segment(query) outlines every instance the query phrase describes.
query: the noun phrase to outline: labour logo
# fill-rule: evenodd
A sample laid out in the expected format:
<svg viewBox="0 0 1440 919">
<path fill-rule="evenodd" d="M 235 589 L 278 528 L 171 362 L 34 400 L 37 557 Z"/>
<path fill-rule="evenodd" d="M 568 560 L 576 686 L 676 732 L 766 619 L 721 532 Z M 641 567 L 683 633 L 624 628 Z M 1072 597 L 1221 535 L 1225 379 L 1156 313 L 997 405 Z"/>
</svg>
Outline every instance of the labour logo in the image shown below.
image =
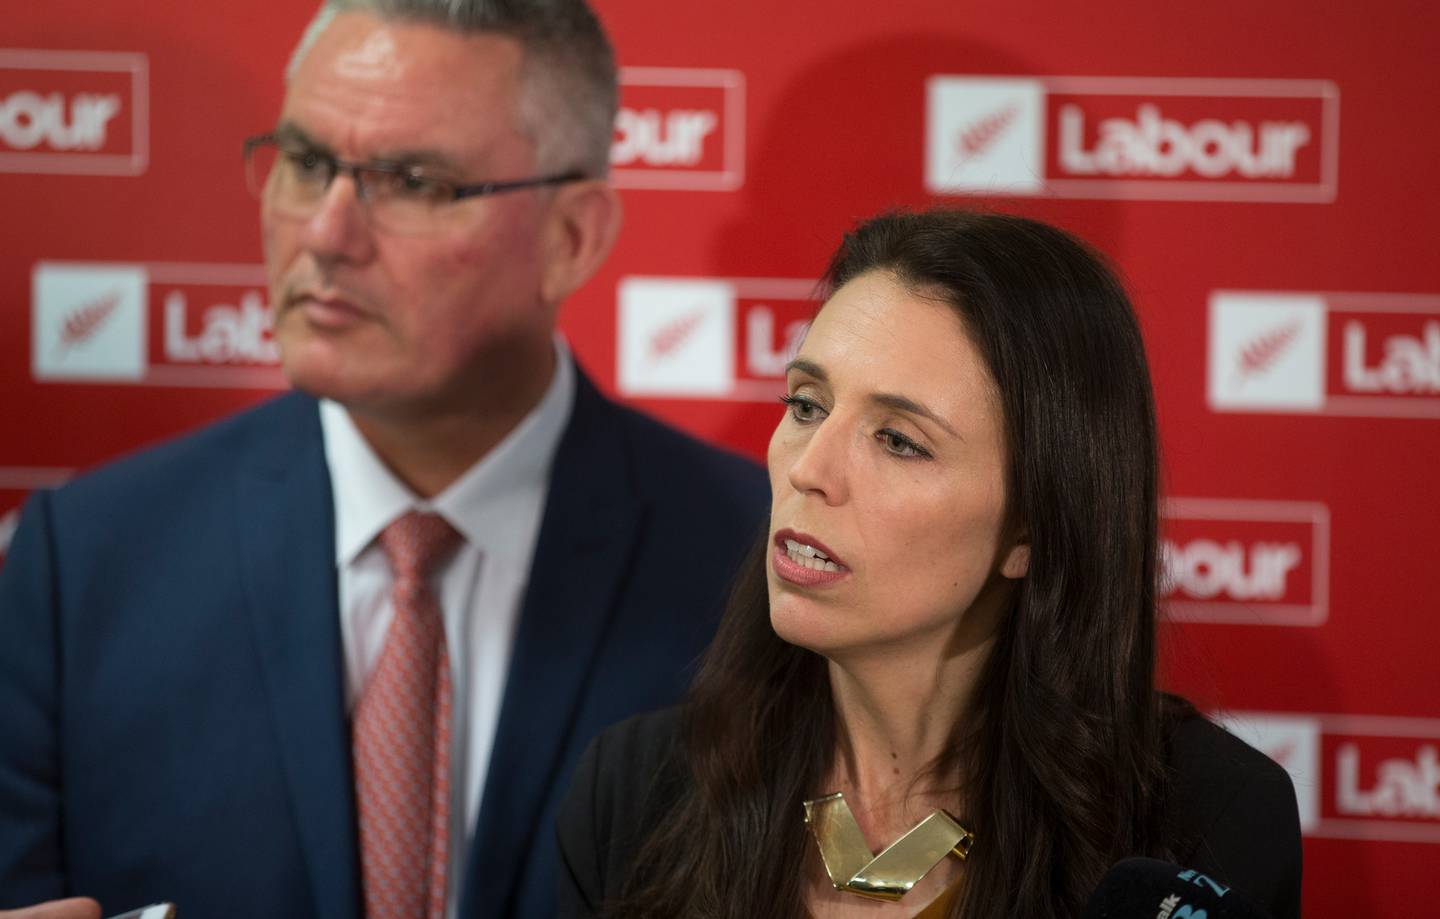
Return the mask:
<svg viewBox="0 0 1440 919">
<path fill-rule="evenodd" d="M 618 291 L 617 338 L 617 387 L 623 394 L 644 397 L 709 398 L 771 402 L 783 393 L 785 367 L 799 347 L 815 309 L 815 282 L 796 279 L 632 277 L 621 280 Z"/>
<path fill-rule="evenodd" d="M 142 53 L 86 52 L 0 49 L 0 172 L 114 175 L 140 175 L 148 163 L 148 60 Z"/>
<path fill-rule="evenodd" d="M 69 263 L 39 263 L 32 274 L 32 372 L 39 381 L 61 379 L 135 381 L 143 377 L 147 368 L 146 274 L 142 266 Z"/>
<path fill-rule="evenodd" d="M 745 140 L 745 79 L 741 71 L 720 69 L 629 67 L 620 70 L 621 99 L 617 115 L 611 152 L 612 180 L 616 187 L 713 191 L 728 191 L 740 188 L 744 180 Z"/>
<path fill-rule="evenodd" d="M 995 194 L 1162 200 L 1333 201 L 1338 173 L 1339 90 L 1323 81 L 1151 78 L 935 76 L 926 82 L 925 182 L 934 194 Z"/>
<path fill-rule="evenodd" d="M 927 130 L 926 185 L 933 191 L 946 193 L 957 192 L 1031 194 L 1041 191 L 1044 185 L 1044 153 L 1043 140 L 1044 86 L 1037 80 L 934 77 L 927 84 Z"/>
<path fill-rule="evenodd" d="M 1211 295 L 1208 316 L 1207 401 L 1214 411 L 1231 412 L 1310 413 L 1354 416 L 1440 418 L 1440 296 L 1409 294 L 1222 292 Z"/>
<path fill-rule="evenodd" d="M 646 278 L 626 278 L 619 287 L 618 346 L 619 388 L 622 393 L 639 396 L 661 394 L 721 397 L 728 394 L 733 382 L 735 292 L 731 285 L 718 280 Z"/>
<path fill-rule="evenodd" d="M 1207 395 L 1212 408 L 1280 408 L 1307 411 L 1317 410 L 1323 403 L 1326 332 L 1324 301 L 1318 297 L 1302 295 L 1241 295 L 1219 294 L 1211 299 L 1209 317 L 1210 350 Z"/>
<path fill-rule="evenodd" d="M 32 371 L 36 380 L 89 382 L 122 381 L 162 386 L 271 389 L 283 387 L 279 350 L 273 336 L 272 313 L 265 300 L 264 272 L 260 266 L 193 263 L 116 264 L 50 261 L 36 264 L 32 277 L 33 336 Z"/>
<path fill-rule="evenodd" d="M 1175 620 L 1263 625 L 1316 626 L 1328 619 L 1330 517 L 1328 508 L 1322 503 L 1178 497 L 1167 499 L 1162 508 L 1162 607 L 1166 617 Z"/>
</svg>

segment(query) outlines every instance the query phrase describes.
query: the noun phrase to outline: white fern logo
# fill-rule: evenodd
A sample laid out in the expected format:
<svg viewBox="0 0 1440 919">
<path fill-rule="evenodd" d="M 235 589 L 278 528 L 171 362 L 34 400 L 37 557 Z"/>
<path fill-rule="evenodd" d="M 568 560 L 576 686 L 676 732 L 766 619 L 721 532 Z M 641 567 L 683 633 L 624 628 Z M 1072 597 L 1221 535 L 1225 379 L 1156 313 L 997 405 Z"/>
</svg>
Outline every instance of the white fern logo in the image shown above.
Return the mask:
<svg viewBox="0 0 1440 919">
<path fill-rule="evenodd" d="M 1207 399 L 1213 411 L 1316 411 L 1324 404 L 1326 363 L 1326 305 L 1323 295 L 1271 292 L 1216 292 L 1210 297 L 1208 324 Z"/>
</svg>

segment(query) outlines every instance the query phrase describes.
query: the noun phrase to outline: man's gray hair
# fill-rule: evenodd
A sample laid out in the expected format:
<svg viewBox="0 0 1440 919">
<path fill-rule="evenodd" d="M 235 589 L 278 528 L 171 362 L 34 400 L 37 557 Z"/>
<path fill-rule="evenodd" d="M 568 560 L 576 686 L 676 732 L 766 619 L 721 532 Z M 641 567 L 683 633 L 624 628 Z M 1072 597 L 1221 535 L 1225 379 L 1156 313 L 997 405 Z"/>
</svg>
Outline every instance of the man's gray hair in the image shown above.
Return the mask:
<svg viewBox="0 0 1440 919">
<path fill-rule="evenodd" d="M 579 170 L 594 178 L 607 175 L 618 97 L 616 66 L 612 47 L 596 15 L 583 0 L 326 0 L 305 30 L 291 58 L 286 76 L 293 76 L 302 59 L 337 13 L 366 12 L 385 20 L 421 22 L 459 33 L 496 33 L 516 39 L 524 51 L 517 127 L 536 144 L 536 169 L 544 175 Z"/>
</svg>

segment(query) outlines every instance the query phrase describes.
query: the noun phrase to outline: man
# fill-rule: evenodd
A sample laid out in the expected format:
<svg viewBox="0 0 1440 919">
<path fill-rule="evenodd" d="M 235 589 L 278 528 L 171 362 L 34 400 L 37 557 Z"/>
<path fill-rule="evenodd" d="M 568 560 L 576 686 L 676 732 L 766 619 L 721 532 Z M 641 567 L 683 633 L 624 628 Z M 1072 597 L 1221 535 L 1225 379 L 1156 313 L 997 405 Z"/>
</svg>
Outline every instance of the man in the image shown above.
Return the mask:
<svg viewBox="0 0 1440 919">
<path fill-rule="evenodd" d="M 301 39 L 276 131 L 246 142 L 248 174 L 261 199 L 265 254 L 285 372 L 300 392 L 32 499 L 0 579 L 0 907 L 78 895 L 94 896 L 111 912 L 172 900 L 184 916 L 543 916 L 553 911 L 553 812 L 573 764 L 592 733 L 627 714 L 674 700 L 708 634 L 743 545 L 760 531 L 765 497 L 760 471 L 604 400 L 578 370 L 553 332 L 557 309 L 607 255 L 621 219 L 617 196 L 604 179 L 615 104 L 615 71 L 604 33 L 581 1 L 450 5 L 440 0 L 332 0 Z"/>
</svg>

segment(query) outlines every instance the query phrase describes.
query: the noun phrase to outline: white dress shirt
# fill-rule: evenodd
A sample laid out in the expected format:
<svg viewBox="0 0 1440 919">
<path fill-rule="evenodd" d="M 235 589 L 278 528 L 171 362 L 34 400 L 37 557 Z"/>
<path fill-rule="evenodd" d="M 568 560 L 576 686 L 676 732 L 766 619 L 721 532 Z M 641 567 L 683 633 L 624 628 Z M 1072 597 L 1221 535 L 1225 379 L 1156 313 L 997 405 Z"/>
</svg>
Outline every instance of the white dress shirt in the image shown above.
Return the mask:
<svg viewBox="0 0 1440 919">
<path fill-rule="evenodd" d="M 394 476 L 366 442 L 343 407 L 326 399 L 319 404 L 325 453 L 333 490 L 340 621 L 346 673 L 346 700 L 351 713 L 378 660 L 393 613 L 391 571 L 377 537 L 388 524 L 412 509 L 438 513 L 465 538 L 457 552 L 440 569 L 437 583 L 452 674 L 452 777 L 450 819 L 447 914 L 455 916 L 461 881 L 483 791 L 518 620 L 545 505 L 550 468 L 574 402 L 575 374 L 565 342 L 556 336 L 556 370 L 540 403 L 493 449 L 434 499 L 422 500 Z"/>
</svg>

